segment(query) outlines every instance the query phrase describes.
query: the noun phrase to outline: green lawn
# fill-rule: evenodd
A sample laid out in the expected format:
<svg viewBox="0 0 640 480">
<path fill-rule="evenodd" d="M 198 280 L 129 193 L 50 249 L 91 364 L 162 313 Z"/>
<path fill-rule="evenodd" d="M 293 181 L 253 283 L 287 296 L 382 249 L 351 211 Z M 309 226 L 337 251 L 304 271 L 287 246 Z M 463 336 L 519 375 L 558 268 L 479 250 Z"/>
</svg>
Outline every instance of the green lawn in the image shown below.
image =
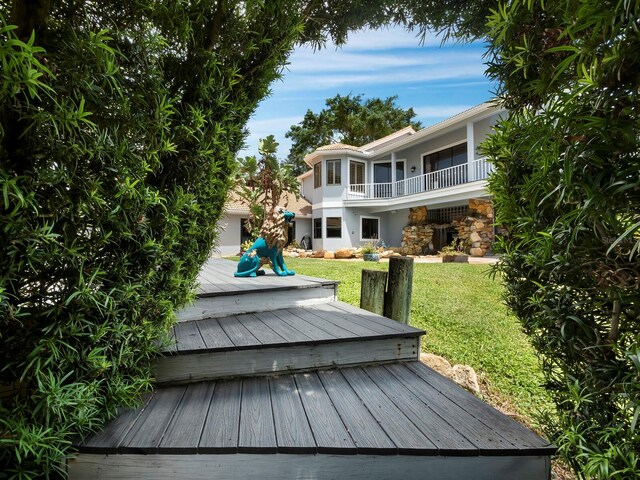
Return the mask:
<svg viewBox="0 0 640 480">
<path fill-rule="evenodd" d="M 487 400 L 493 404 L 521 415 L 527 423 L 535 424 L 533 419 L 537 411 L 550 405 L 541 385 L 543 381 L 536 357 L 516 319 L 508 313 L 501 299 L 503 286 L 488 276 L 489 267 L 485 265 L 455 264 L 435 264 L 415 263 L 414 268 L 414 278 L 411 317 L 411 324 L 428 332 L 423 338 L 422 350 L 444 356 L 453 364 L 460 363 L 472 366 L 478 374 Z M 341 281 L 338 291 L 339 299 L 354 305 L 359 306 L 361 272 L 363 268 L 388 270 L 388 264 L 327 260 L 286 258 L 287 265 L 302 274 Z"/>
</svg>

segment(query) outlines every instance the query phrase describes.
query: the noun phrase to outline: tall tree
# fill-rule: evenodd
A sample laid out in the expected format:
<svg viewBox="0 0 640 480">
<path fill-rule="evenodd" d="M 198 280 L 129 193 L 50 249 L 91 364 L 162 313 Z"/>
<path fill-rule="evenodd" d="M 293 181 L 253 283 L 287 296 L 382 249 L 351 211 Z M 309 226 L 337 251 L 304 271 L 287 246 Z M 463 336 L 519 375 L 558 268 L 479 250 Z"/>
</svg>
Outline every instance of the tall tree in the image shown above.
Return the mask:
<svg viewBox="0 0 640 480">
<path fill-rule="evenodd" d="M 499 221 L 509 230 L 500 243 L 504 254 L 500 265 L 507 287 L 507 302 L 520 319 L 541 356 L 548 386 L 557 406 L 559 419 L 548 418 L 547 431 L 581 478 L 618 479 L 640 478 L 640 237 L 640 35 L 638 25 L 640 2 L 591 0 L 550 2 L 521 0 L 502 3 L 490 18 L 490 74 L 500 82 L 499 95 L 511 112 L 485 147 L 497 170 L 490 180 Z"/>
<path fill-rule="evenodd" d="M 354 95 L 349 94 L 345 96 L 338 95 L 326 100 L 326 107 L 317 114 L 308 109 L 302 122 L 291 127 L 285 136 L 293 141 L 286 163 L 291 165 L 296 175 L 303 173 L 309 168 L 304 164 L 304 156 L 323 145 L 339 142 L 359 146 L 373 141 L 408 126 L 412 126 L 417 129 L 421 128 L 420 122 L 412 121 L 416 114 L 412 108 L 404 109 L 396 105 L 397 96 L 393 96 L 383 100 L 378 98 L 364 99 L 362 95 Z"/>
</svg>

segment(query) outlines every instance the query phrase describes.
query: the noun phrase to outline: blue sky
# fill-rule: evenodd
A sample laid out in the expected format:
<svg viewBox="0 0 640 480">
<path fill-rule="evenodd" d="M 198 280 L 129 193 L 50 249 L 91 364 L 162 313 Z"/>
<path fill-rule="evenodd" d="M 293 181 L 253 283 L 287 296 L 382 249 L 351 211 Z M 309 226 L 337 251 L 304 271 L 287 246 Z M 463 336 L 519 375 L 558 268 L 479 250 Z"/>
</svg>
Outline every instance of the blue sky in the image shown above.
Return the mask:
<svg viewBox="0 0 640 480">
<path fill-rule="evenodd" d="M 399 27 L 382 30 L 365 30 L 351 34 L 346 45 L 339 49 L 332 45 L 315 52 L 310 47 L 300 47 L 295 50 L 281 80 L 272 85 L 272 94 L 261 103 L 248 125 L 249 133 L 246 149 L 240 152 L 240 156 L 257 154 L 258 140 L 272 133 L 279 143 L 278 158 L 285 159 L 289 151 L 290 141 L 284 137 L 291 125 L 301 122 L 308 108 L 318 113 L 325 105 L 325 100 L 336 95 L 361 94 L 366 98 L 398 96 L 396 103 L 404 108 L 413 107 L 424 127 L 430 125 L 492 98 L 493 84 L 484 75 L 483 45 L 479 43 L 462 45 L 450 44 L 441 45 L 440 39 L 430 34 L 421 46 L 416 32 L 409 32 Z"/>
</svg>

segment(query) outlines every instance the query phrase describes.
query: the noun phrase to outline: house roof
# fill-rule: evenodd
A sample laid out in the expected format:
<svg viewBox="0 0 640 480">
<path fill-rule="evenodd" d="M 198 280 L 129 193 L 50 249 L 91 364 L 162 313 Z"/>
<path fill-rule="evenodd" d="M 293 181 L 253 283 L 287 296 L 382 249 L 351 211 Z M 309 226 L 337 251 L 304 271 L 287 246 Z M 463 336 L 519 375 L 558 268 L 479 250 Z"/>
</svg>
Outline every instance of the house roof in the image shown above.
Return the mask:
<svg viewBox="0 0 640 480">
<path fill-rule="evenodd" d="M 347 150 L 362 151 L 361 147 L 358 147 L 342 143 L 334 143 L 336 144 L 331 144 L 322 146 L 317 148 L 316 151 L 321 150 L 321 151 L 328 150 Z"/>
<path fill-rule="evenodd" d="M 488 113 L 492 110 L 500 111 L 501 109 L 496 102 L 489 101 L 468 109 L 440 122 L 422 129 L 416 132 L 410 126 L 374 141 L 360 147 L 339 143 L 321 146 L 309 154 L 304 159 L 306 164 L 311 167 L 316 157 L 329 152 L 334 154 L 349 153 L 355 153 L 364 158 L 369 158 L 379 154 L 405 147 L 412 143 L 439 132 L 473 117 L 484 113 Z"/>
<path fill-rule="evenodd" d="M 401 129 L 386 136 L 364 145 L 359 149 L 365 152 L 375 150 L 380 148 L 386 144 L 414 134 L 415 130 L 410 126 Z"/>
<path fill-rule="evenodd" d="M 297 217 L 311 217 L 312 211 L 312 204 L 301 195 L 297 200 L 294 195 L 289 195 L 288 202 L 286 209 L 296 214 Z M 235 191 L 231 191 L 224 208 L 225 212 L 237 214 L 248 214 L 249 210 L 248 206 L 240 200 L 240 195 Z M 279 206 L 284 208 L 284 204 Z"/>
</svg>

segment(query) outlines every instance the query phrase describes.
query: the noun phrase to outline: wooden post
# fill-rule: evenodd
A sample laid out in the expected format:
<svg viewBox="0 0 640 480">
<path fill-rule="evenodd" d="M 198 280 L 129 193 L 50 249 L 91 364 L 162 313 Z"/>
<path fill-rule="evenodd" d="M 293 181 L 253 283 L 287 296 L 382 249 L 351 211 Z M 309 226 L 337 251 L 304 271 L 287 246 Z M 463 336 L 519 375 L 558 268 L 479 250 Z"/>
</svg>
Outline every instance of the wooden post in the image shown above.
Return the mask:
<svg viewBox="0 0 640 480">
<path fill-rule="evenodd" d="M 375 270 L 368 270 L 362 270 L 361 283 L 361 289 L 360 308 L 367 310 L 380 315 L 384 315 L 384 303 L 387 278 L 387 272 Z"/>
<path fill-rule="evenodd" d="M 389 275 L 388 288 L 385 296 L 384 311 L 384 316 L 395 320 L 402 323 L 408 324 L 410 315 L 413 272 L 413 258 L 401 257 L 391 257 L 389 261 Z"/>
</svg>

